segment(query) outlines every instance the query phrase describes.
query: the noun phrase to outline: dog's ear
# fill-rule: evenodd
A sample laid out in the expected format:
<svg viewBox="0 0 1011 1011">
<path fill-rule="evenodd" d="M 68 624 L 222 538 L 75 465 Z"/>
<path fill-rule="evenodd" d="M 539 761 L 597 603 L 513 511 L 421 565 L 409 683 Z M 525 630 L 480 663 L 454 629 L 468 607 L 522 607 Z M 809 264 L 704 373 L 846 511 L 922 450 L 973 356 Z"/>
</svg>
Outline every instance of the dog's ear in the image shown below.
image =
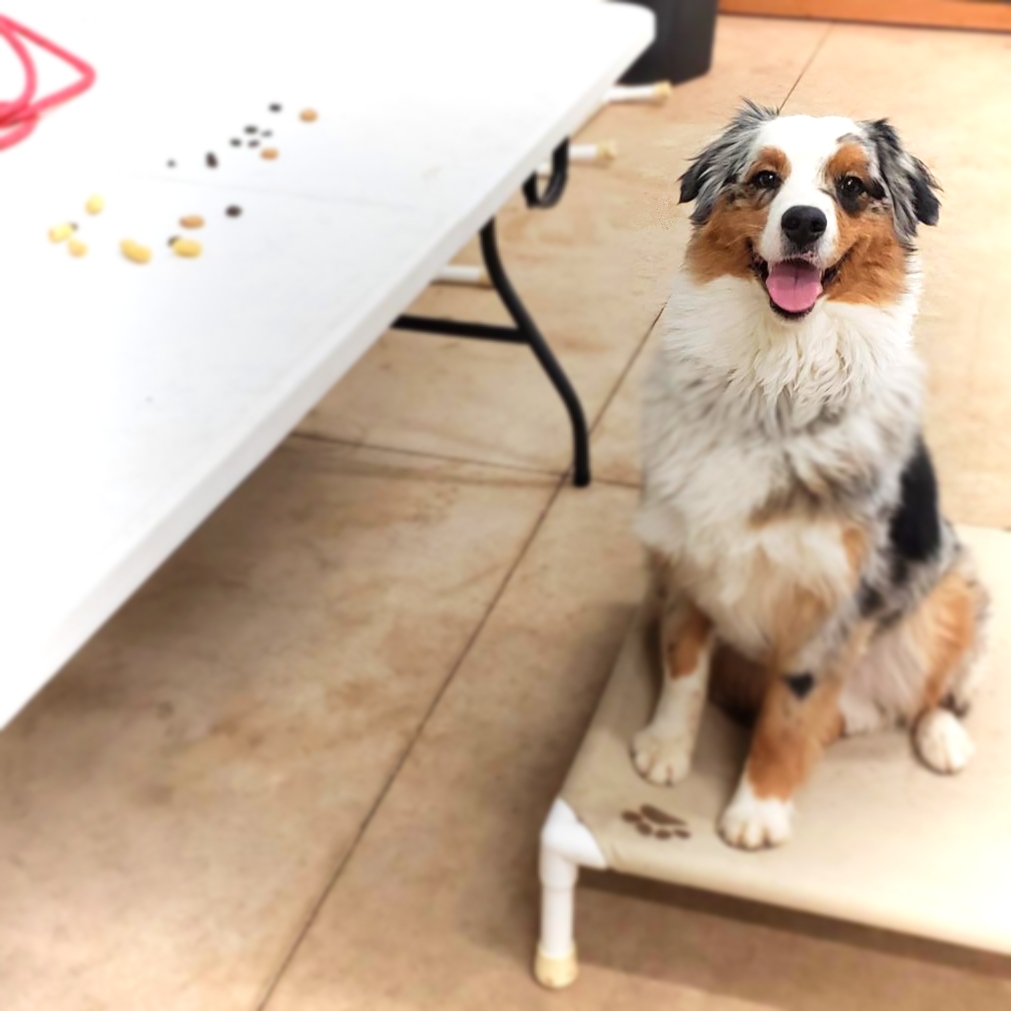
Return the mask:
<svg viewBox="0 0 1011 1011">
<path fill-rule="evenodd" d="M 919 160 L 906 151 L 896 130 L 885 119 L 862 124 L 874 147 L 881 177 L 891 197 L 896 225 L 901 237 L 909 241 L 915 236 L 918 223 L 935 226 L 939 220 L 940 204 L 936 194 L 941 188 L 928 168 Z"/>
<path fill-rule="evenodd" d="M 702 224 L 709 218 L 719 194 L 724 187 L 736 181 L 747 166 L 756 135 L 762 124 L 777 117 L 778 111 L 746 100 L 743 106 L 721 135 L 692 160 L 690 167 L 680 178 L 680 203 L 696 201 L 696 206 L 692 214 L 692 222 Z"/>
</svg>

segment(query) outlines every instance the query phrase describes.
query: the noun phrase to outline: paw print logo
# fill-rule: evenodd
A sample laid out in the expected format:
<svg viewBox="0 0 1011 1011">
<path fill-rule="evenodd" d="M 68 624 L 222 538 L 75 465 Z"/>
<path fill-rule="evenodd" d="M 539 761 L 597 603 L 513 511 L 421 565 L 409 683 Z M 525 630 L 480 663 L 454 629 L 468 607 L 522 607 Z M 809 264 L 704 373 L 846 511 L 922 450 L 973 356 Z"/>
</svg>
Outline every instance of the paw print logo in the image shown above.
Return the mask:
<svg viewBox="0 0 1011 1011">
<path fill-rule="evenodd" d="M 626 810 L 621 816 L 623 820 L 633 826 L 640 834 L 665 841 L 675 838 L 683 840 L 689 839 L 691 834 L 684 819 L 666 812 L 652 805 L 644 804 L 637 810 Z"/>
</svg>

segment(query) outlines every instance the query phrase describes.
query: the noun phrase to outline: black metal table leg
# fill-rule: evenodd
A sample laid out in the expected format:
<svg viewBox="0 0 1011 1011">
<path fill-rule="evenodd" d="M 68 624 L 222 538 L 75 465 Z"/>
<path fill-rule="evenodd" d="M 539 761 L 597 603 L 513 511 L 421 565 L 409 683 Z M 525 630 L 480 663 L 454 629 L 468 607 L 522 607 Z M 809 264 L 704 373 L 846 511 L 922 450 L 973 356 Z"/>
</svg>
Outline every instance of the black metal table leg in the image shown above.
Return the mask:
<svg viewBox="0 0 1011 1011">
<path fill-rule="evenodd" d="M 568 378 L 513 287 L 504 269 L 499 255 L 494 218 L 481 230 L 480 239 L 483 258 L 491 280 L 525 342 L 529 345 L 563 401 L 570 417 L 573 436 L 573 470 L 574 484 L 579 488 L 590 484 L 589 438 L 585 417 L 580 401 Z"/>
<path fill-rule="evenodd" d="M 569 415 L 573 436 L 573 478 L 575 486 L 586 487 L 591 481 L 588 428 L 579 398 L 558 361 L 513 287 L 502 264 L 497 245 L 494 217 L 481 229 L 480 238 L 482 253 L 490 279 L 514 322 L 514 327 L 492 325 L 408 315 L 399 316 L 391 326 L 395 328 L 460 337 L 525 344 L 530 347 L 562 399 Z M 552 158 L 552 172 L 543 192 L 538 192 L 536 173 L 524 183 L 523 191 L 529 207 L 546 208 L 558 203 L 566 184 L 568 164 L 568 140 L 555 149 Z"/>
</svg>

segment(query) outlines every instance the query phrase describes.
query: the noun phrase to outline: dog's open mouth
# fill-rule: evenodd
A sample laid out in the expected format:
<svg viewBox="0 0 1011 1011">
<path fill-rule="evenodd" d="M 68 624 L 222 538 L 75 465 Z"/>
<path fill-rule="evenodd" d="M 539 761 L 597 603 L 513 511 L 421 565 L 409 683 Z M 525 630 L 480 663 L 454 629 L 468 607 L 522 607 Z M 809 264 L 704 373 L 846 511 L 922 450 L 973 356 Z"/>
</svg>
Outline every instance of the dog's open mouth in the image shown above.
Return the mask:
<svg viewBox="0 0 1011 1011">
<path fill-rule="evenodd" d="M 803 258 L 790 258 L 771 265 L 754 253 L 754 270 L 767 292 L 772 308 L 781 315 L 790 319 L 798 319 L 807 315 L 813 308 L 819 298 L 838 272 L 839 264 L 823 271 L 819 266 Z"/>
</svg>

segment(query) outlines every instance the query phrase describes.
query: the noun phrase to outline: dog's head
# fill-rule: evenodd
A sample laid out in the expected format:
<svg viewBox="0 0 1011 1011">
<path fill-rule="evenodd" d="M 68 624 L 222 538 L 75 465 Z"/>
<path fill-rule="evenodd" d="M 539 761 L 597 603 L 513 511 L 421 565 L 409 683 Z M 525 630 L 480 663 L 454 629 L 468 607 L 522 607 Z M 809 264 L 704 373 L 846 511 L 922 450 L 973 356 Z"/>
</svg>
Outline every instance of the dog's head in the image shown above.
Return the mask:
<svg viewBox="0 0 1011 1011">
<path fill-rule="evenodd" d="M 681 180 L 681 202 L 696 201 L 692 217 L 694 229 L 686 263 L 696 279 L 706 282 L 725 275 L 749 278 L 762 285 L 775 312 L 786 319 L 800 319 L 809 314 L 822 299 L 888 305 L 900 298 L 907 288 L 908 258 L 919 223 L 935 225 L 939 217 L 938 185 L 924 164 L 906 152 L 895 130 L 885 121 L 859 122 L 837 117 L 779 116 L 777 112 L 748 102 L 720 137 L 697 156 Z"/>
</svg>

